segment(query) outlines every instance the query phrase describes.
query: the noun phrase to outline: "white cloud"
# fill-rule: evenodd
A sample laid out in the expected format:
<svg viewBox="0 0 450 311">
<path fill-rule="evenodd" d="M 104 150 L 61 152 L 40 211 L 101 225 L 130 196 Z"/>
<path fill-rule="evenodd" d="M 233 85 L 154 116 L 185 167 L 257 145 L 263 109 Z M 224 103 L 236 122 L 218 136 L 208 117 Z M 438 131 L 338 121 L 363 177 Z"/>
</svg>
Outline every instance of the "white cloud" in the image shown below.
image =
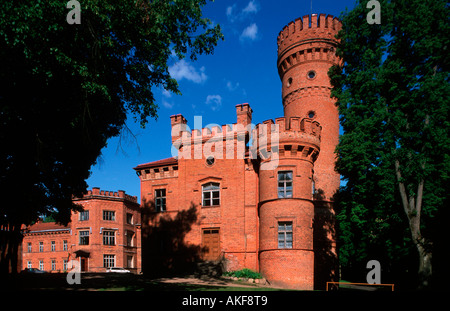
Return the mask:
<svg viewBox="0 0 450 311">
<path fill-rule="evenodd" d="M 234 85 L 231 81 L 227 81 L 226 85 L 228 90 L 231 91 L 235 91 L 239 86 L 239 82 L 236 82 Z"/>
<path fill-rule="evenodd" d="M 215 111 L 219 109 L 221 107 L 222 103 L 222 97 L 219 95 L 208 95 L 206 99 L 206 105 L 210 106 L 211 110 Z"/>
<path fill-rule="evenodd" d="M 165 108 L 171 109 L 174 105 L 174 103 L 171 103 L 165 100 L 164 101 L 163 99 L 162 104 Z"/>
<path fill-rule="evenodd" d="M 257 40 L 258 28 L 256 24 L 257 23 L 254 23 L 245 28 L 241 34 L 240 39 L 243 40 L 249 39 L 252 40 Z"/>
<path fill-rule="evenodd" d="M 245 14 L 252 13 L 257 13 L 259 10 L 259 5 L 253 0 L 248 3 L 248 5 L 241 11 Z"/>
<path fill-rule="evenodd" d="M 198 70 L 193 66 L 187 62 L 183 58 L 168 68 L 171 77 L 179 81 L 185 79 L 195 83 L 204 83 L 207 79 L 207 75 L 204 73 L 206 68 L 202 67 Z"/>
<path fill-rule="evenodd" d="M 226 8 L 226 16 L 231 19 L 233 18 L 233 11 L 236 7 L 236 4 L 233 5 Z"/>
<path fill-rule="evenodd" d="M 162 95 L 167 98 L 171 98 L 172 96 L 172 94 L 168 91 L 166 89 L 162 88 Z"/>
<path fill-rule="evenodd" d="M 237 20 L 241 21 L 248 17 L 251 14 L 255 14 L 259 11 L 260 7 L 258 3 L 254 0 L 252 0 L 247 4 L 248 5 L 239 12 L 236 8 L 236 3 L 231 6 L 226 7 L 226 15 L 228 19 L 232 22 L 234 22 Z"/>
</svg>

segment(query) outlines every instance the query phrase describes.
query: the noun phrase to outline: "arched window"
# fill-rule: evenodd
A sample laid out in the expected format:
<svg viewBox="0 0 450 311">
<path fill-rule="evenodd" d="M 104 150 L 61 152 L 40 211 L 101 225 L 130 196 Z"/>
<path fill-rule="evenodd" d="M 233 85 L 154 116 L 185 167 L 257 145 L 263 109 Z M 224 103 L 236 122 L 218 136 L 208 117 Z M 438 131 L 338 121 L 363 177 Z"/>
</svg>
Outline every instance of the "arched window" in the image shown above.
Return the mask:
<svg viewBox="0 0 450 311">
<path fill-rule="evenodd" d="M 202 186 L 202 205 L 205 206 L 216 206 L 220 205 L 220 184 L 211 182 L 207 183 Z"/>
</svg>

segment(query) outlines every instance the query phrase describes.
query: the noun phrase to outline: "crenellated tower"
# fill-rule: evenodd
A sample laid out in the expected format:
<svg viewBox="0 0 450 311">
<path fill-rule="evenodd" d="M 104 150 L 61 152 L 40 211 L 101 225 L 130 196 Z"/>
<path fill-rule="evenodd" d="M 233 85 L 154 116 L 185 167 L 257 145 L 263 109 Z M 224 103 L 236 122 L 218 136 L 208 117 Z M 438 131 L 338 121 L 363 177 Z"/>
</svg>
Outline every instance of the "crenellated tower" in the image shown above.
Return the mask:
<svg viewBox="0 0 450 311">
<path fill-rule="evenodd" d="M 336 159 L 335 151 L 339 138 L 339 121 L 338 110 L 335 104 L 335 99 L 331 98 L 331 84 L 327 73 L 332 65 L 337 64 L 341 61 L 334 53 L 338 42 L 335 36 L 341 28 L 341 22 L 336 18 L 330 15 L 320 14 L 312 14 L 311 16 L 307 15 L 290 23 L 280 32 L 277 40 L 278 46 L 278 56 L 277 65 L 282 85 L 282 100 L 285 117 L 308 117 L 320 123 L 322 127 L 322 135 L 320 155 L 314 165 L 314 182 L 318 200 L 330 202 L 340 183 L 340 177 L 334 168 Z"/>
<path fill-rule="evenodd" d="M 335 36 L 341 28 L 341 23 L 332 16 L 312 14 L 291 22 L 278 35 L 278 70 L 282 83 L 282 100 L 285 117 L 267 121 L 257 127 L 266 126 L 268 131 L 279 133 L 278 146 L 272 142 L 257 144 L 260 156 L 266 148 L 279 156 L 278 165 L 273 169 L 261 169 L 266 160 L 261 155 L 259 177 L 259 208 L 260 240 L 259 247 L 260 271 L 270 281 L 284 286 L 302 289 L 321 289 L 325 281 L 333 280 L 336 273 L 335 264 L 336 260 L 333 197 L 339 186 L 340 178 L 335 169 L 335 151 L 339 137 L 339 119 L 335 99 L 331 98 L 331 86 L 328 75 L 329 68 L 341 60 L 335 56 L 335 49 L 338 42 Z"/>
<path fill-rule="evenodd" d="M 336 56 L 335 52 L 338 41 L 335 37 L 342 26 L 341 22 L 333 16 L 324 14 L 312 14 L 311 16 L 307 15 L 288 24 L 279 34 L 277 39 L 278 47 L 278 56 L 277 65 L 280 78 L 282 82 L 282 100 L 285 117 L 307 117 L 320 123 L 322 129 L 320 151 L 313 168 L 314 218 L 315 288 L 320 289 L 324 288 L 325 281 L 333 280 L 337 274 L 337 258 L 335 240 L 335 220 L 333 206 L 333 197 L 340 185 L 340 176 L 335 170 L 336 155 L 335 150 L 339 140 L 339 117 L 335 99 L 331 97 L 331 86 L 328 74 L 330 67 L 343 61 Z"/>
<path fill-rule="evenodd" d="M 289 117 L 276 118 L 274 122 L 269 120 L 257 125 L 258 139 L 262 136 L 271 137 L 266 142 L 258 142 L 258 152 L 261 156 L 259 172 L 259 258 L 260 272 L 273 284 L 285 287 L 308 290 L 312 290 L 314 286 L 314 265 L 313 230 L 314 208 L 312 190 L 312 179 L 314 163 L 319 155 L 320 147 L 321 127 L 318 122 L 308 118 Z M 263 167 L 267 161 L 275 162 L 273 167 Z M 271 153 L 271 158 L 263 158 L 268 149 Z M 278 156 L 278 161 L 273 160 Z"/>
</svg>

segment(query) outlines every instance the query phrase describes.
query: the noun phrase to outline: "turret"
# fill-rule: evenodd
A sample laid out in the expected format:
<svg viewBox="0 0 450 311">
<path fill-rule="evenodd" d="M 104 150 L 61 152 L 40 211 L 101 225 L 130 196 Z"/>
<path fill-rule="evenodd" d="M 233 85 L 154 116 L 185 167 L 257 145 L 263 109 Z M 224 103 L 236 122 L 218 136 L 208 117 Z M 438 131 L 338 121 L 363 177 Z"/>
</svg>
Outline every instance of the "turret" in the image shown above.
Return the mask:
<svg viewBox="0 0 450 311">
<path fill-rule="evenodd" d="M 271 283 L 299 289 L 308 289 L 321 288 L 322 279 L 331 280 L 335 271 L 332 262 L 335 258 L 335 238 L 332 199 L 339 186 L 340 178 L 334 169 L 336 157 L 334 152 L 339 138 L 339 119 L 335 99 L 331 98 L 331 85 L 328 75 L 329 67 L 342 61 L 334 54 L 338 42 L 335 37 L 341 27 L 340 21 L 332 16 L 323 14 L 314 14 L 296 20 L 288 24 L 278 35 L 278 56 L 277 65 L 282 85 L 282 100 L 285 117 L 267 121 L 257 127 L 258 131 L 263 125 L 270 134 L 271 140 L 258 142 L 259 164 L 259 222 L 260 242 L 259 247 L 260 271 Z M 274 158 L 278 159 L 277 165 L 272 169 L 264 169 L 263 165 Z M 268 159 L 262 155 L 270 149 L 274 154 Z M 278 130 L 279 135 L 273 140 L 273 132 Z"/>
<path fill-rule="evenodd" d="M 323 127 L 320 155 L 314 167 L 314 177 L 316 189 L 321 195 L 321 200 L 330 201 L 339 186 L 340 180 L 339 176 L 334 170 L 336 158 L 335 151 L 339 137 L 339 119 L 335 99 L 331 98 L 331 86 L 328 74 L 330 67 L 335 64 L 339 64 L 341 60 L 335 55 L 336 46 L 338 41 L 335 37 L 343 25 L 338 19 L 330 15 L 320 14 L 311 14 L 290 23 L 278 34 L 278 56 L 277 65 L 282 85 L 282 99 L 285 117 L 297 117 L 301 118 L 308 117 L 320 123 Z"/>
<path fill-rule="evenodd" d="M 261 134 L 258 139 L 270 132 L 271 139 L 258 144 L 258 154 L 263 155 L 268 148 L 273 153 L 271 159 L 266 159 L 260 155 L 259 184 L 259 226 L 260 242 L 259 247 L 260 271 L 271 283 L 298 289 L 313 289 L 314 283 L 313 219 L 314 215 L 314 208 L 312 190 L 312 177 L 314 162 L 318 157 L 320 150 L 321 127 L 319 123 L 309 118 L 299 118 L 295 117 L 287 118 L 275 118 L 275 123 L 271 120 L 266 121 L 262 124 L 258 124 L 255 131 Z M 278 159 L 277 165 L 267 170 L 261 168 L 265 162 L 274 158 Z M 274 140 L 274 128 L 278 135 Z"/>
</svg>

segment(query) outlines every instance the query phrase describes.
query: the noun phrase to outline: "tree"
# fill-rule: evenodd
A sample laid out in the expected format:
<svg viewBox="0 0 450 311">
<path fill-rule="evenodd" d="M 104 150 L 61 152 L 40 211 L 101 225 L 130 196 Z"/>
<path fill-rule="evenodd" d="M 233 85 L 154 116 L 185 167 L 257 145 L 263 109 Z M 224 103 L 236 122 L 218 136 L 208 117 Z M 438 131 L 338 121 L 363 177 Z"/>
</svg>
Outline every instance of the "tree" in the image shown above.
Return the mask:
<svg viewBox="0 0 450 311">
<path fill-rule="evenodd" d="M 0 208 L 0 225 L 7 225 L 11 232 L 19 233 L 22 224 L 29 224 L 39 216 L 56 211 L 56 220 L 65 224 L 69 221 L 72 209 L 78 209 L 72 202 L 72 195 L 79 196 L 86 191 L 90 167 L 95 163 L 109 137 L 118 135 L 124 128 L 128 112 L 144 127 L 149 118 L 157 118 L 157 107 L 151 87 L 162 87 L 168 91 L 180 94 L 177 82 L 168 72 L 168 59 L 174 54 L 181 59 L 187 55 L 194 61 L 198 55 L 212 53 L 219 39 L 223 39 L 219 25 L 212 26 L 210 19 L 202 17 L 202 9 L 207 0 L 168 1 L 164 0 L 117 0 L 113 1 L 81 0 L 80 24 L 67 22 L 70 10 L 66 8 L 67 2 L 55 0 L 36 0 L 31 2 L 25 1 L 1 1 L 0 6 L 0 107 L 0 185 L 2 201 Z M 2 260 L 6 246 L 2 243 Z"/>
<path fill-rule="evenodd" d="M 450 161 L 450 140 L 449 133 L 450 117 L 449 54 L 449 9 L 445 1 L 435 0 L 387 1 L 381 1 L 381 21 L 379 25 L 366 23 L 367 1 L 359 1 L 354 10 L 344 13 L 342 17 L 343 28 L 337 37 L 341 40 L 336 52 L 344 61 L 343 65 L 331 67 L 329 74 L 333 87 L 332 96 L 337 97 L 341 123 L 344 131 L 337 148 L 338 157 L 336 168 L 347 183 L 340 190 L 338 215 L 340 235 L 342 264 L 350 265 L 356 261 L 371 259 L 367 256 L 383 256 L 390 267 L 411 255 L 411 245 L 415 248 L 418 260 L 419 288 L 429 287 L 432 274 L 434 244 L 439 238 L 440 217 L 448 204 Z"/>
</svg>

